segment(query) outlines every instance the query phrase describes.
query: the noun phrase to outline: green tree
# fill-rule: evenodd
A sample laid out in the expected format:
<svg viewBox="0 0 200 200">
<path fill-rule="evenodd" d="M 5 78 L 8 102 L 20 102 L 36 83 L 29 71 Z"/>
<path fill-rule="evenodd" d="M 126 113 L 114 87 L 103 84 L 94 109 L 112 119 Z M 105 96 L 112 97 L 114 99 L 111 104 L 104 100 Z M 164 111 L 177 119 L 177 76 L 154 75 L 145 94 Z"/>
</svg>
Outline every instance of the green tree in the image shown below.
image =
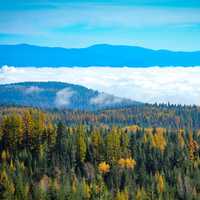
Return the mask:
<svg viewBox="0 0 200 200">
<path fill-rule="evenodd" d="M 76 137 L 76 147 L 77 157 L 77 161 L 84 162 L 86 155 L 87 148 L 85 140 L 85 135 L 84 128 L 83 126 L 79 126 L 77 130 Z"/>
</svg>

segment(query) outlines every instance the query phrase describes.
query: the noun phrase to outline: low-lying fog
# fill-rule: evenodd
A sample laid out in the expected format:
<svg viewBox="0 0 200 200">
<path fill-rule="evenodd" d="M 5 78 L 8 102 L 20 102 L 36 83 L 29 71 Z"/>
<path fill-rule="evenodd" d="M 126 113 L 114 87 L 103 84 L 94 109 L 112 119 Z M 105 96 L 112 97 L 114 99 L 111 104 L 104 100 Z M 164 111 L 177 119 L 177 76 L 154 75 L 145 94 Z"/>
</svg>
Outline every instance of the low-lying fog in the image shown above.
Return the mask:
<svg viewBox="0 0 200 200">
<path fill-rule="evenodd" d="M 70 68 L 66 67 L 56 68 L 49 67 L 41 68 L 36 68 L 32 67 L 26 68 L 3 66 L 0 70 L 0 84 L 30 81 L 56 81 L 72 83 L 82 85 L 87 87 L 93 89 L 116 95 L 116 96 L 129 98 L 138 101 L 151 103 L 158 102 L 169 102 L 175 104 L 195 104 L 200 105 L 200 67 L 190 67 L 186 68 L 182 67 L 166 67 L 162 68 L 158 67 L 142 68 L 128 68 L 124 67 L 120 68 L 104 67 L 94 67 L 84 68 L 78 67 Z"/>
</svg>

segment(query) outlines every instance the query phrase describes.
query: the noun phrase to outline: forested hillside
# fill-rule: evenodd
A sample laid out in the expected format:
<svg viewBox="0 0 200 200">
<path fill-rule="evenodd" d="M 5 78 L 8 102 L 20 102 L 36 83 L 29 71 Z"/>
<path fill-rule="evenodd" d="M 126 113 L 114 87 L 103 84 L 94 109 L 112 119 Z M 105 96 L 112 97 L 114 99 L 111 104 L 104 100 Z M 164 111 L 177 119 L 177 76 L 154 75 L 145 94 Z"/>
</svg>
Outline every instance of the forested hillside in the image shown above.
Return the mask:
<svg viewBox="0 0 200 200">
<path fill-rule="evenodd" d="M 61 120 L 68 124 L 78 124 L 82 123 L 87 125 L 98 124 L 111 125 L 126 126 L 134 124 L 144 127 L 157 127 L 174 128 L 178 129 L 179 128 L 196 129 L 200 129 L 200 107 L 196 106 L 189 106 L 158 104 L 153 105 L 149 104 L 137 104 L 124 108 L 102 109 L 98 111 L 91 112 L 87 111 L 81 112 L 83 111 L 64 110 L 60 111 L 60 110 L 51 111 L 50 114 L 57 120 Z"/>
<path fill-rule="evenodd" d="M 55 108 L 62 109 L 87 110 L 95 110 L 104 108 L 121 107 L 127 106 L 139 103 L 128 99 L 118 97 L 106 93 L 102 93 L 79 85 L 59 82 L 51 82 L 25 82 L 9 84 L 4 84 L 0 85 L 0 105 L 5 105 L 12 106 L 10 105 L 21 106 L 30 106 L 38 108 L 47 109 L 51 109 Z"/>
<path fill-rule="evenodd" d="M 103 125 L 110 126 L 115 125 L 123 127 L 131 125 L 137 125 L 143 127 L 160 127 L 176 129 L 183 128 L 189 129 L 196 130 L 200 129 L 200 107 L 196 106 L 189 106 L 158 104 L 138 104 L 130 106 L 124 108 L 102 109 L 95 111 L 87 111 L 63 109 L 50 109 L 52 110 L 45 109 L 45 112 L 50 119 L 55 123 L 61 121 L 67 125 L 77 125 L 81 124 L 88 125 L 93 125 L 98 126 Z M 8 107 L 2 106 L 0 109 L 0 118 L 7 114 L 11 114 L 14 112 L 21 114 L 24 109 L 28 109 L 28 107 Z"/>
<path fill-rule="evenodd" d="M 0 112 L 0 199 L 17 200 L 50 200 L 74 200 L 97 200 L 128 200 L 165 199 L 196 200 L 200 199 L 200 154 L 199 107 L 188 107 L 164 105 L 146 105 L 141 107 L 137 106 L 124 109 L 107 110 L 96 112 L 70 111 L 52 111 L 27 108 L 1 107 Z"/>
</svg>

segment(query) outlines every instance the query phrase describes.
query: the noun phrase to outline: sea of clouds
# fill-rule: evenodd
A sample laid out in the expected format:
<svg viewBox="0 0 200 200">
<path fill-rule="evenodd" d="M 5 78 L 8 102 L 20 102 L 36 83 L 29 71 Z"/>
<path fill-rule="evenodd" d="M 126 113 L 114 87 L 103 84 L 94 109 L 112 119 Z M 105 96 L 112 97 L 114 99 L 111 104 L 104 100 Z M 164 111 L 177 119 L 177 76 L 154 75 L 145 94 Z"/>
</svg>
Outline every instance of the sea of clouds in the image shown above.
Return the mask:
<svg viewBox="0 0 200 200">
<path fill-rule="evenodd" d="M 131 68 L 123 67 L 119 68 L 105 67 L 91 67 L 87 68 L 77 67 L 72 68 L 64 67 L 56 68 L 48 67 L 40 68 L 30 67 L 28 68 L 4 66 L 0 70 L 0 84 L 12 83 L 30 81 L 58 81 L 82 85 L 92 89 L 118 96 L 119 97 L 129 98 L 138 101 L 152 103 L 158 102 L 159 103 L 165 103 L 169 102 L 175 104 L 193 104 L 200 105 L 200 67 L 190 67 L 186 68 L 182 67 L 169 67 Z M 60 104 L 65 103 L 65 101 L 61 101 Z M 62 96 L 62 92 L 58 95 Z M 71 90 L 69 95 L 72 95 Z M 35 88 L 31 89 L 35 91 Z"/>
</svg>

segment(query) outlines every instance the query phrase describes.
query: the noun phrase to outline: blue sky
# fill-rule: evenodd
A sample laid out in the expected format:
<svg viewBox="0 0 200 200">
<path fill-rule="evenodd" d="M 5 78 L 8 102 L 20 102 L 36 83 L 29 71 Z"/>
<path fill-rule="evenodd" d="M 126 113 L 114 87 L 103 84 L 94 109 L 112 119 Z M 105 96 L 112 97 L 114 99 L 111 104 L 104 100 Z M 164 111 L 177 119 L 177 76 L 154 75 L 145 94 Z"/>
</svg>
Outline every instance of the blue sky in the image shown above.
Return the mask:
<svg viewBox="0 0 200 200">
<path fill-rule="evenodd" d="M 44 46 L 79 47 L 84 47 L 99 43 L 134 45 L 157 49 L 185 50 L 186 51 L 200 50 L 200 0 L 107 0 L 33 0 L 1 0 L 0 9 L 0 44 L 7 44 L 26 43 Z"/>
</svg>

